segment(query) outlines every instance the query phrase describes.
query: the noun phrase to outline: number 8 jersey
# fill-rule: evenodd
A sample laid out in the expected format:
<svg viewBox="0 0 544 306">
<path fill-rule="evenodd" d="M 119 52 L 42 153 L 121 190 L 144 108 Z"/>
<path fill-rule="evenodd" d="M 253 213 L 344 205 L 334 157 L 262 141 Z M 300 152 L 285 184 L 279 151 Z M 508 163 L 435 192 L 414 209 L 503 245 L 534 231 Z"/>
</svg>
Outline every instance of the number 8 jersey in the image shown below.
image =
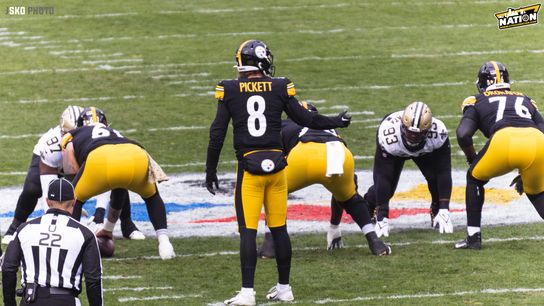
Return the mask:
<svg viewBox="0 0 544 306">
<path fill-rule="evenodd" d="M 434 117 L 432 119 L 432 124 L 427 136 L 425 143 L 422 147 L 409 150 L 402 140 L 401 133 L 401 127 L 402 123 L 401 118 L 403 111 L 399 111 L 390 114 L 383 119 L 378 128 L 378 142 L 381 148 L 388 153 L 394 156 L 408 158 L 415 157 L 432 152 L 440 148 L 445 143 L 448 138 L 448 132 L 444 123 L 440 120 Z"/>
</svg>

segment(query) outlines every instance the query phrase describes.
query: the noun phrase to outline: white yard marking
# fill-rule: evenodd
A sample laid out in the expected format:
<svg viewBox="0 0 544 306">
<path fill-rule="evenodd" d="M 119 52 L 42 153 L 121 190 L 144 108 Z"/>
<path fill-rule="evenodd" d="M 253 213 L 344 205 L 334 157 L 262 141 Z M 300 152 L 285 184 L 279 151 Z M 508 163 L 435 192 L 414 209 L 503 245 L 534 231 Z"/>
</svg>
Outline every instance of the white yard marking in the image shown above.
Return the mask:
<svg viewBox="0 0 544 306">
<path fill-rule="evenodd" d="M 152 79 L 162 79 L 167 78 L 167 79 L 183 77 L 191 77 L 204 76 L 208 76 L 211 74 L 207 72 L 203 72 L 205 73 L 186 73 L 172 74 L 168 74 L 156 75 L 152 76 Z"/>
<path fill-rule="evenodd" d="M 142 277 L 143 276 L 135 275 L 130 276 L 120 275 L 108 275 L 101 277 L 104 279 L 118 280 L 121 279 L 141 279 Z"/>
<path fill-rule="evenodd" d="M 10 171 L 6 172 L 0 172 L 0 176 L 17 176 L 26 175 L 27 173 L 28 172 L 13 171 Z"/>
<path fill-rule="evenodd" d="M 416 299 L 440 297 L 451 296 L 479 295 L 482 294 L 495 294 L 518 293 L 527 293 L 544 292 L 544 288 L 495 288 L 497 289 L 490 288 L 488 289 L 476 290 L 468 291 L 446 292 L 428 293 L 397 295 L 369 296 L 362 296 L 349 299 L 325 299 L 314 301 L 314 303 L 319 304 L 339 303 L 368 301 L 381 300 L 395 300 Z"/>
<path fill-rule="evenodd" d="M 100 60 L 86 61 L 82 61 L 82 64 L 88 64 L 92 65 L 99 64 L 121 63 L 138 62 L 143 62 L 143 59 L 141 58 L 137 58 L 133 59 L 112 59 Z"/>
<path fill-rule="evenodd" d="M 149 290 L 170 290 L 174 288 L 170 286 L 166 286 L 164 287 L 125 287 L 111 288 L 107 288 L 103 289 L 104 292 L 123 291 L 132 291 L 139 292 Z"/>
<path fill-rule="evenodd" d="M 203 296 L 200 294 L 188 294 L 186 295 L 169 295 L 171 296 L 165 295 L 158 296 L 136 297 L 132 297 L 120 298 L 117 300 L 121 303 L 129 302 L 142 301 L 164 300 L 170 300 L 174 299 L 175 300 L 191 298 L 198 298 Z"/>
</svg>

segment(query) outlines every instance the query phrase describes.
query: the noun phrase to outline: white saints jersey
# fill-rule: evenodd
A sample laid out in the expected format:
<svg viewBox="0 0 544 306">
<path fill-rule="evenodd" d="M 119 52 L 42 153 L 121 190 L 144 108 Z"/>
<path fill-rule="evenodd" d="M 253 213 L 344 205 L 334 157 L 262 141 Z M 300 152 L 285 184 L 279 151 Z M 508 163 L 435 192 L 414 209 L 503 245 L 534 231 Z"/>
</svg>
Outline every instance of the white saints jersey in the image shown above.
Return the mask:
<svg viewBox="0 0 544 306">
<path fill-rule="evenodd" d="M 62 153 L 60 143 L 61 145 L 62 135 L 60 125 L 50 129 L 46 133 L 42 135 L 37 143 L 34 148 L 33 153 L 40 156 L 43 163 L 49 167 L 61 169 L 62 167 Z"/>
<path fill-rule="evenodd" d="M 444 144 L 448 137 L 448 132 L 446 127 L 442 121 L 433 117 L 430 131 L 428 133 L 427 139 L 424 146 L 420 149 L 416 151 L 411 151 L 407 149 L 401 138 L 401 117 L 404 111 L 399 111 L 391 114 L 382 121 L 378 128 L 378 141 L 381 147 L 388 153 L 394 156 L 401 157 L 415 157 L 429 153 L 439 148 Z"/>
</svg>

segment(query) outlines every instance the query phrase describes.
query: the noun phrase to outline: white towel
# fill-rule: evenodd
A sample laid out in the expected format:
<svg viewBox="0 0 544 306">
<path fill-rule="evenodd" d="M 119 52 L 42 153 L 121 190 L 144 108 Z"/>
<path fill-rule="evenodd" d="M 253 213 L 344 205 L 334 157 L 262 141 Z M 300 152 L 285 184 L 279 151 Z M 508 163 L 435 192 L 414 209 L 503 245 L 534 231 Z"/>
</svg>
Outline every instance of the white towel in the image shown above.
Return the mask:
<svg viewBox="0 0 544 306">
<path fill-rule="evenodd" d="M 326 177 L 330 177 L 333 175 L 340 175 L 344 174 L 343 167 L 345 159 L 345 154 L 344 145 L 339 141 L 332 141 L 330 142 L 326 142 L 327 154 L 327 162 Z"/>
</svg>

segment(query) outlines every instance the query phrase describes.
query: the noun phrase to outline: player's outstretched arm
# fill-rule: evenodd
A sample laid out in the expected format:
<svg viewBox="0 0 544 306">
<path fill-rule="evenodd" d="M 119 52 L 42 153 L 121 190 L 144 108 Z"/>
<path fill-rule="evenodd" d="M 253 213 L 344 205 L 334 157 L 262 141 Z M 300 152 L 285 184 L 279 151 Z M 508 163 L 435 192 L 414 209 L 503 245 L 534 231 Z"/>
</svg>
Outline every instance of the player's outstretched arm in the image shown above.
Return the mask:
<svg viewBox="0 0 544 306">
<path fill-rule="evenodd" d="M 303 107 L 296 98 L 292 97 L 287 102 L 285 110 L 287 114 L 293 121 L 302 126 L 308 127 L 314 129 L 330 129 L 346 127 L 351 123 L 351 116 L 346 109 L 338 115 L 333 117 L 325 116 L 321 115 L 316 112 L 310 112 Z"/>
</svg>

